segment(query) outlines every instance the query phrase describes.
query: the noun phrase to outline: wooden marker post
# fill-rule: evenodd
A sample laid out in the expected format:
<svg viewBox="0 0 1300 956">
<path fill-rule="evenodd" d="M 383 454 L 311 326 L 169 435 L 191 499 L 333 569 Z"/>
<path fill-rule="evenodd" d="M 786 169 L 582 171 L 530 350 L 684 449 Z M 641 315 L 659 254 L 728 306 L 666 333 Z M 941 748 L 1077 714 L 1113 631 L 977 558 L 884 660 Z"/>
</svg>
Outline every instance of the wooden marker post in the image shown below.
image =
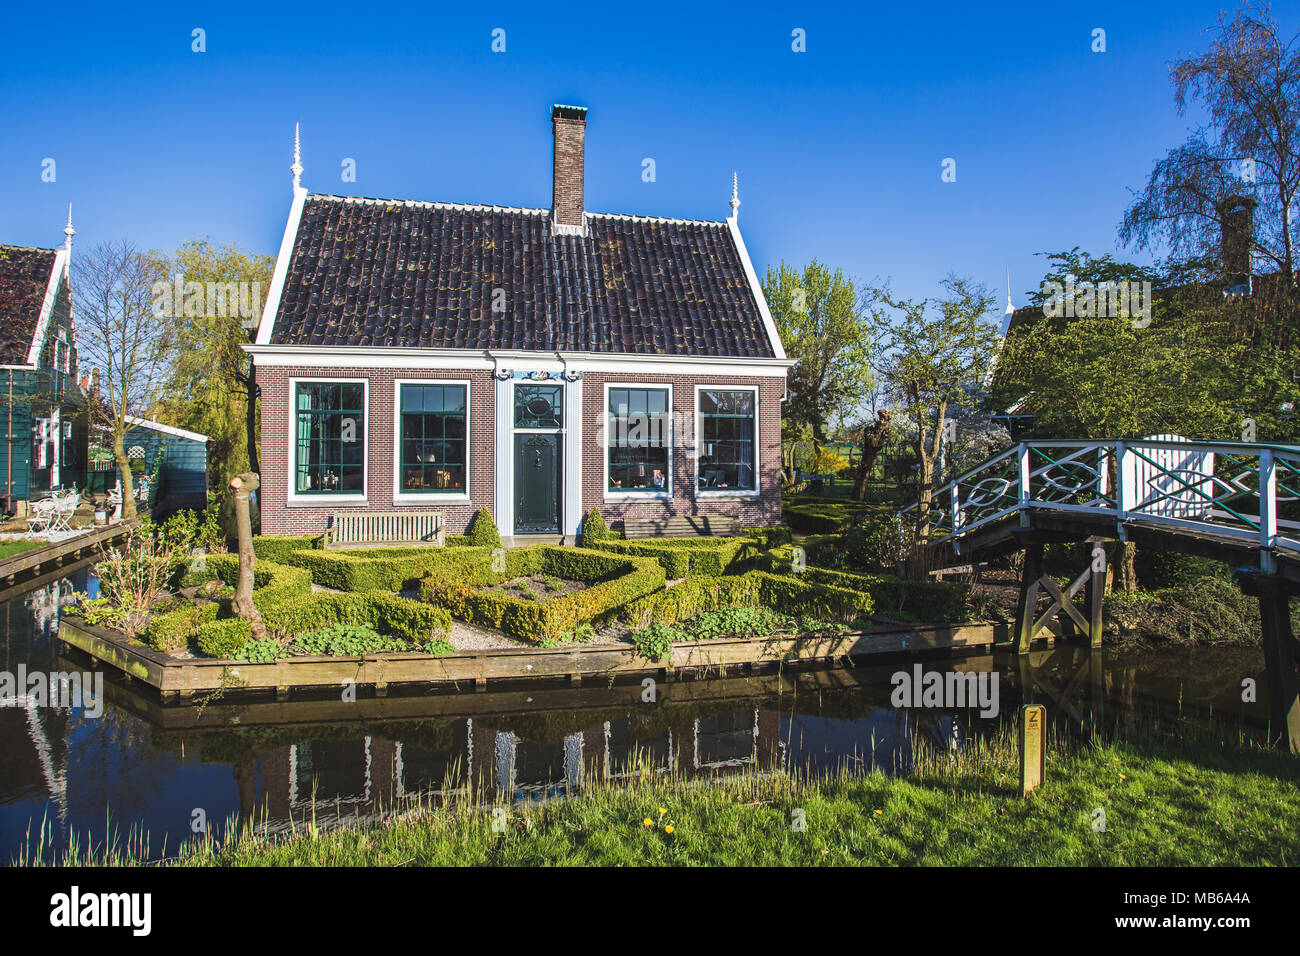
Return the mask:
<svg viewBox="0 0 1300 956">
<path fill-rule="evenodd" d="M 1026 705 L 1021 707 L 1019 734 L 1020 768 L 1020 784 L 1022 795 L 1026 797 L 1045 783 L 1045 748 L 1044 744 L 1045 708 L 1041 705 Z"/>
</svg>

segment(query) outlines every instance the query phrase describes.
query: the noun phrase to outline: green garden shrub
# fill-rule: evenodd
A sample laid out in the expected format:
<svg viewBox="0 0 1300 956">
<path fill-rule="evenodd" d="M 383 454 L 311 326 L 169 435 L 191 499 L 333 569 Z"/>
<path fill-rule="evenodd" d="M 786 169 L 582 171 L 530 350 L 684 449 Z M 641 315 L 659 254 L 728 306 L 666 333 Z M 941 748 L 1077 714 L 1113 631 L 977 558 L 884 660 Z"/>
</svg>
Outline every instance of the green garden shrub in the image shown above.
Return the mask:
<svg viewBox="0 0 1300 956">
<path fill-rule="evenodd" d="M 520 639 L 537 642 L 575 630 L 580 624 L 596 624 L 610 617 L 628 603 L 665 586 L 664 570 L 656 560 L 569 547 L 537 546 L 504 552 L 505 570 L 495 571 L 491 557 L 470 564 L 435 569 L 421 584 L 421 596 L 431 604 L 447 609 L 457 619 L 497 629 Z M 516 578 L 542 573 L 589 583 L 587 588 L 543 601 L 526 600 L 486 589 Z"/>
<path fill-rule="evenodd" d="M 217 603 L 209 603 L 190 606 L 179 610 L 156 616 L 149 622 L 144 635 L 144 642 L 153 649 L 166 653 L 183 650 L 197 633 L 199 626 L 204 623 L 216 620 L 220 607 Z"/>
<path fill-rule="evenodd" d="M 970 585 L 957 582 L 933 581 L 909 581 L 891 574 L 860 574 L 816 566 L 812 548 L 804 542 L 806 562 L 804 569 L 796 572 L 791 545 L 769 550 L 754 561 L 756 566 L 777 575 L 789 575 L 806 581 L 869 594 L 878 613 L 890 616 L 904 615 L 926 624 L 959 623 L 969 619 L 968 601 Z M 819 552 L 830 545 L 819 541 L 816 547 Z"/>
<path fill-rule="evenodd" d="M 447 640 L 453 620 L 448 610 L 400 597 L 386 588 L 338 593 L 313 593 L 310 569 L 260 562 L 254 568 L 254 601 L 269 632 L 287 638 L 340 624 L 355 625 L 372 624 L 384 633 L 419 648 L 448 650 Z M 233 617 L 229 598 L 218 602 L 184 608 L 153 618 L 146 633 L 146 642 L 161 650 L 180 650 L 193 636 L 200 650 L 211 656 L 230 657 L 252 637 L 248 623 Z M 363 581 L 376 577 L 409 574 L 411 566 L 401 562 L 421 560 L 411 550 L 442 552 L 446 549 L 392 549 L 393 555 L 371 559 L 376 565 L 366 564 L 348 580 Z M 238 557 L 233 555 L 208 556 L 206 573 L 232 585 L 238 577 Z M 343 560 L 337 566 L 350 569 L 347 559 L 358 553 L 308 552 L 311 559 L 326 555 Z M 462 562 L 487 554 L 463 549 Z"/>
<path fill-rule="evenodd" d="M 304 550 L 323 549 L 324 543 L 324 535 L 304 536 L 271 536 L 254 536 L 252 540 L 255 558 L 282 564 L 292 564 L 291 555 L 295 552 Z"/>
<path fill-rule="evenodd" d="M 1134 556 L 1134 567 L 1140 587 L 1145 590 L 1156 590 L 1187 586 L 1203 578 L 1214 578 L 1231 581 L 1232 575 L 1230 567 L 1223 562 L 1209 558 L 1139 545 Z"/>
<path fill-rule="evenodd" d="M 760 550 L 766 550 L 783 545 L 792 543 L 793 539 L 792 530 L 786 526 L 774 526 L 772 527 L 760 527 L 744 528 L 740 531 L 744 536 L 754 539 Z"/>
<path fill-rule="evenodd" d="M 716 576 L 724 573 L 733 566 L 758 553 L 758 545 L 753 538 L 690 537 L 686 538 L 668 538 L 631 541 L 617 540 L 605 540 L 594 542 L 593 548 L 634 556 L 655 558 L 664 568 L 667 578 L 673 580 L 697 575 Z"/>
<path fill-rule="evenodd" d="M 584 520 L 581 527 L 581 539 L 583 547 L 592 547 L 596 543 L 609 539 L 611 535 L 604 519 L 599 509 L 593 508 Z"/>
<path fill-rule="evenodd" d="M 491 512 L 485 508 L 481 508 L 475 515 L 467 531 L 467 536 L 473 545 L 493 549 L 502 547 L 502 542 Z"/>
<path fill-rule="evenodd" d="M 247 621 L 236 618 L 226 618 L 205 623 L 198 628 L 196 642 L 199 649 L 207 656 L 220 659 L 231 659 L 247 644 L 252 640 L 251 625 Z"/>
<path fill-rule="evenodd" d="M 900 560 L 901 537 L 898 519 L 894 515 L 856 525 L 843 535 L 843 552 L 847 566 L 852 569 L 874 572 L 894 572 Z"/>
<path fill-rule="evenodd" d="M 427 548 L 298 551 L 290 556 L 294 564 L 307 570 L 316 584 L 336 590 L 353 591 L 386 590 L 396 592 L 417 587 L 420 580 L 435 567 L 475 561 L 489 554 L 487 549 L 479 547 Z"/>
<path fill-rule="evenodd" d="M 765 607 L 791 614 L 822 620 L 851 620 L 874 613 L 874 601 L 870 594 L 822 582 L 759 571 L 751 571 L 744 574 L 714 578 L 691 579 L 632 603 L 624 611 L 622 617 L 635 628 L 643 628 L 654 622 L 672 625 L 708 612 L 737 607 Z"/>
</svg>

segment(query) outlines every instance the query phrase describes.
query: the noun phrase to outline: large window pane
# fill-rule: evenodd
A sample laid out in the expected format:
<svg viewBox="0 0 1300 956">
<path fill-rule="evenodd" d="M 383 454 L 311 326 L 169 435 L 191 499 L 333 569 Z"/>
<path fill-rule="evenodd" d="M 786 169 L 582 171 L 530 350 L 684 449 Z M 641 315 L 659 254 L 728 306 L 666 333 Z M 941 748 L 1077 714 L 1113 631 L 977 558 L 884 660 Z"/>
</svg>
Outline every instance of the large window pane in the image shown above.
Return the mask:
<svg viewBox="0 0 1300 956">
<path fill-rule="evenodd" d="M 756 490 L 756 446 L 755 393 L 750 390 L 704 390 L 699 393 L 701 427 L 698 483 L 701 490 Z"/>
<path fill-rule="evenodd" d="M 669 463 L 669 449 L 671 441 L 671 421 L 669 415 L 669 390 L 665 388 L 610 388 L 609 393 L 607 439 L 609 462 L 609 492 L 667 492 L 670 486 Z"/>
<path fill-rule="evenodd" d="M 297 383 L 295 399 L 295 493 L 312 495 L 363 494 L 365 490 L 365 439 L 364 385 L 357 383 L 322 383 Z"/>
<path fill-rule="evenodd" d="M 464 493 L 467 489 L 467 410 L 467 387 L 463 385 L 434 385 L 400 384 L 400 404 L 401 409 L 399 463 L 399 487 L 402 494 Z"/>
</svg>

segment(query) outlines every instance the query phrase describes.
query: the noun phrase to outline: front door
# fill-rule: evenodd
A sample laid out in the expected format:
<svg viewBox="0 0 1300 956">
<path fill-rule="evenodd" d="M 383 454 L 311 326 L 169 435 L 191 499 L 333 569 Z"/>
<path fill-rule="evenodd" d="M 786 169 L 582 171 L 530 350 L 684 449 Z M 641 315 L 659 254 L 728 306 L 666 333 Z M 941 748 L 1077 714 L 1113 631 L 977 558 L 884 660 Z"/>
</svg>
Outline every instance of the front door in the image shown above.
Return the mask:
<svg viewBox="0 0 1300 956">
<path fill-rule="evenodd" d="M 515 435 L 515 457 L 514 480 L 515 499 L 514 532 L 518 534 L 541 533 L 558 533 L 560 528 L 560 435 L 531 433 Z"/>
</svg>

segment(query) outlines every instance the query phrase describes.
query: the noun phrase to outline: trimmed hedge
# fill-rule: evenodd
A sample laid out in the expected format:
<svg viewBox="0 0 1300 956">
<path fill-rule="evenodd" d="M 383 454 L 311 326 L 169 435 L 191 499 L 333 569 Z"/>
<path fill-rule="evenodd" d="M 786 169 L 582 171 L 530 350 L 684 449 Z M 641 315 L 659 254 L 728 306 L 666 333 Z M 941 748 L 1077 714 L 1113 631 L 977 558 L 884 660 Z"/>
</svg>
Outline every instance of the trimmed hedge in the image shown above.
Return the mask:
<svg viewBox="0 0 1300 956">
<path fill-rule="evenodd" d="M 822 620 L 851 620 L 874 613 L 874 601 L 870 594 L 819 582 L 760 571 L 751 571 L 744 574 L 724 577 L 691 579 L 632 603 L 623 612 L 623 618 L 635 627 L 642 628 L 654 623 L 672 624 L 692 618 L 702 613 L 740 606 L 767 607 L 787 613 Z"/>
<path fill-rule="evenodd" d="M 592 543 L 590 548 L 633 556 L 654 558 L 662 565 L 669 580 L 697 576 L 717 576 L 723 574 L 736 563 L 752 557 L 758 553 L 758 544 L 751 538 L 700 537 L 696 538 L 669 538 L 631 541 L 619 540 L 599 540 Z"/>
<path fill-rule="evenodd" d="M 282 564 L 292 564 L 290 558 L 293 553 L 304 550 L 323 549 L 324 539 L 322 535 L 313 536 L 254 536 L 252 542 L 255 556 L 259 559 Z"/>
<path fill-rule="evenodd" d="M 446 639 L 453 622 L 446 609 L 403 598 L 386 589 L 368 589 L 342 594 L 313 594 L 310 569 L 263 562 L 254 567 L 254 601 L 269 631 L 284 635 L 305 633 L 338 623 L 373 623 L 379 631 L 426 648 Z M 233 617 L 229 598 L 218 602 L 185 608 L 154 618 L 145 633 L 146 642 L 160 650 L 180 650 L 193 636 L 200 650 L 212 657 L 227 658 L 238 652 L 252 637 L 249 623 Z M 233 586 L 238 576 L 238 557 L 233 555 L 208 556 L 204 573 L 187 577 L 189 583 L 217 579 Z M 392 549 L 399 552 L 386 571 L 375 570 L 385 559 L 375 557 L 374 564 L 365 564 L 349 579 L 362 580 L 384 574 L 400 575 L 410 568 L 401 559 L 418 560 L 407 553 L 411 549 Z M 305 552 L 310 560 L 323 555 L 348 558 L 348 552 Z M 303 558 L 304 552 L 294 552 L 294 558 Z M 336 566 L 351 568 L 345 561 Z"/>
<path fill-rule="evenodd" d="M 765 550 L 792 543 L 793 535 L 791 528 L 784 526 L 774 526 L 772 527 L 754 527 L 741 529 L 744 536 L 754 539 L 760 549 Z"/>
<path fill-rule="evenodd" d="M 878 611 L 883 614 L 900 613 L 909 615 L 924 623 L 959 623 L 968 619 L 967 601 L 970 585 L 956 582 L 930 581 L 915 582 L 886 574 L 860 574 L 807 565 L 801 572 L 794 571 L 791 545 L 764 552 L 755 562 L 762 568 L 773 573 L 844 589 L 860 591 L 870 594 Z M 806 558 L 814 560 L 813 550 L 805 542 Z"/>
<path fill-rule="evenodd" d="M 360 591 L 383 590 L 395 592 L 417 587 L 421 579 L 437 566 L 456 565 L 481 559 L 491 553 L 489 549 L 481 547 L 434 548 L 393 548 L 389 549 L 298 551 L 289 556 L 292 563 L 310 572 L 311 579 L 318 585 L 342 591 Z"/>
<path fill-rule="evenodd" d="M 611 617 L 626 604 L 664 587 L 665 573 L 657 561 L 648 558 L 614 555 L 597 550 L 550 546 L 537 546 L 500 553 L 506 563 L 504 571 L 494 571 L 492 558 L 434 571 L 421 583 L 421 595 L 427 602 L 449 610 L 456 619 L 499 629 L 519 639 L 536 642 L 568 632 L 583 623 L 596 623 Z M 544 601 L 525 600 L 484 589 L 539 572 L 590 583 L 586 589 Z"/>
<path fill-rule="evenodd" d="M 476 513 L 469 526 L 466 534 L 472 545 L 494 549 L 502 547 L 502 542 L 491 512 L 487 508 L 482 508 Z"/>
<path fill-rule="evenodd" d="M 582 522 L 580 530 L 582 545 L 586 547 L 594 547 L 596 543 L 610 539 L 611 535 L 606 523 L 599 509 L 593 508 Z"/>
</svg>

